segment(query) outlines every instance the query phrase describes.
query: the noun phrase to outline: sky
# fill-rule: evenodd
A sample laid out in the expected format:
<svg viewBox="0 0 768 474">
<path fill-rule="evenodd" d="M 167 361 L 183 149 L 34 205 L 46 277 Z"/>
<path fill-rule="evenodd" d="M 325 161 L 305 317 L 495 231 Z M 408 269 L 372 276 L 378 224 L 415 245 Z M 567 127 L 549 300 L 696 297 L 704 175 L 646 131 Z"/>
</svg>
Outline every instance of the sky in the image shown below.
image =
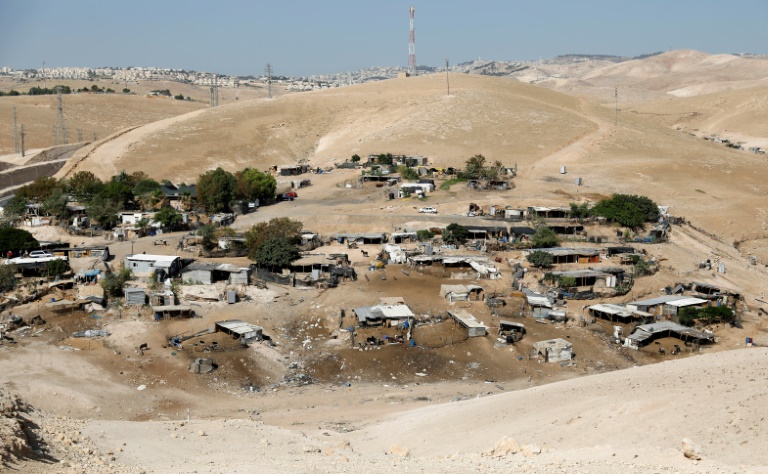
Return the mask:
<svg viewBox="0 0 768 474">
<path fill-rule="evenodd" d="M 271 63 L 275 75 L 304 75 L 337 73 L 377 66 L 408 66 L 409 6 L 415 7 L 416 64 L 440 67 L 448 58 L 452 64 L 479 58 L 492 60 L 530 60 L 572 53 L 630 56 L 673 49 L 694 49 L 712 53 L 748 52 L 768 55 L 768 1 L 764 0 L 527 0 L 416 0 L 410 1 L 388 0 L 265 1 L 259 0 L 137 0 L 118 2 L 111 0 L 0 0 L 0 65 L 17 69 L 64 66 L 100 67 L 157 66 L 240 75 L 263 75 L 266 64 Z"/>
</svg>

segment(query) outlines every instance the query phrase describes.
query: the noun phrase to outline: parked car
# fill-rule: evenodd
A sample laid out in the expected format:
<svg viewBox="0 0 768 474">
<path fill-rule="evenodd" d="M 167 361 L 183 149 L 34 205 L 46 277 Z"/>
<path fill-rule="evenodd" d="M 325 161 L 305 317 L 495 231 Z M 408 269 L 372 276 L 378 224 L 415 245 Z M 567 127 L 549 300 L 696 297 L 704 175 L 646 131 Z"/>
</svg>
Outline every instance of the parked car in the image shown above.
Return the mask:
<svg viewBox="0 0 768 474">
<path fill-rule="evenodd" d="M 292 201 L 299 196 L 297 194 L 296 192 L 287 192 L 280 194 L 277 196 L 277 200 L 280 201 Z"/>
<path fill-rule="evenodd" d="M 438 212 L 436 208 L 432 207 L 424 207 L 418 210 L 421 213 L 430 213 L 435 214 Z"/>
<path fill-rule="evenodd" d="M 38 258 L 53 257 L 53 254 L 50 253 L 45 251 L 40 250 L 37 250 L 30 252 L 29 257 L 32 258 Z"/>
</svg>

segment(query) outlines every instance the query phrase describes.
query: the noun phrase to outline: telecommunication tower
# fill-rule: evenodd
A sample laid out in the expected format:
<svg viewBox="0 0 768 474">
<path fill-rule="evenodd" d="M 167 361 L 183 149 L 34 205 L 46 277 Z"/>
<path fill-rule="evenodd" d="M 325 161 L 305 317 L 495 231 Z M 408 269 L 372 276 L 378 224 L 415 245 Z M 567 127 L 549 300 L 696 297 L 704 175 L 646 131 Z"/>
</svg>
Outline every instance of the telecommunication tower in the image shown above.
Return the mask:
<svg viewBox="0 0 768 474">
<path fill-rule="evenodd" d="M 268 98 L 272 98 L 271 80 L 272 76 L 272 67 L 270 63 L 266 65 L 267 85 Z"/>
<path fill-rule="evenodd" d="M 409 46 L 408 69 L 411 74 L 415 73 L 416 66 L 415 51 L 415 42 L 414 19 L 415 8 L 412 5 L 409 9 L 410 17 L 410 27 Z"/>
<path fill-rule="evenodd" d="M 214 74 L 216 75 L 210 80 L 211 84 L 210 91 L 210 107 L 216 107 L 219 105 L 218 94 L 218 74 Z"/>
<path fill-rule="evenodd" d="M 64 126 L 63 105 L 61 91 L 59 90 L 57 95 L 58 103 L 58 110 L 56 123 L 55 128 L 55 145 L 60 145 L 60 134 L 64 134 Z"/>
</svg>

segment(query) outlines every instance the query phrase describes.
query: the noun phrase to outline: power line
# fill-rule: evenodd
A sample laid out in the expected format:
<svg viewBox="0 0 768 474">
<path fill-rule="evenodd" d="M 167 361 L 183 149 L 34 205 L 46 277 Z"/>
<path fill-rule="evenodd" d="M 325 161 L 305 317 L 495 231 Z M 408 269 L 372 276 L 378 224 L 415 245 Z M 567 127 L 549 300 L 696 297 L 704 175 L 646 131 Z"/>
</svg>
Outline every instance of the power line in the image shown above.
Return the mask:
<svg viewBox="0 0 768 474">
<path fill-rule="evenodd" d="M 447 59 L 445 60 L 446 76 L 446 81 L 447 91 L 447 95 L 450 96 L 449 76 L 449 60 Z"/>
<path fill-rule="evenodd" d="M 17 115 L 16 108 L 14 105 L 13 110 L 13 117 L 14 123 L 13 127 L 14 143 L 14 154 L 18 154 L 19 152 L 18 134 L 17 121 Z"/>
<path fill-rule="evenodd" d="M 272 67 L 270 63 L 266 65 L 267 85 L 268 98 L 272 99 L 272 90 L 271 86 L 272 82 Z"/>
</svg>

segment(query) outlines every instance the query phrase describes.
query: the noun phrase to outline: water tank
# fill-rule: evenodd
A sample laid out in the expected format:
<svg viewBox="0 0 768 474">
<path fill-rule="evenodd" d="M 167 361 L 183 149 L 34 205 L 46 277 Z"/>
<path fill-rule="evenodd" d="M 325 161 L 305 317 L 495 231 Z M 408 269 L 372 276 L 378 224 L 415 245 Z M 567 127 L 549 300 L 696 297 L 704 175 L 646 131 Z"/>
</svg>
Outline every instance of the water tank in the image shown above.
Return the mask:
<svg viewBox="0 0 768 474">
<path fill-rule="evenodd" d="M 566 166 L 564 165 L 560 167 L 560 174 L 566 174 Z"/>
</svg>

